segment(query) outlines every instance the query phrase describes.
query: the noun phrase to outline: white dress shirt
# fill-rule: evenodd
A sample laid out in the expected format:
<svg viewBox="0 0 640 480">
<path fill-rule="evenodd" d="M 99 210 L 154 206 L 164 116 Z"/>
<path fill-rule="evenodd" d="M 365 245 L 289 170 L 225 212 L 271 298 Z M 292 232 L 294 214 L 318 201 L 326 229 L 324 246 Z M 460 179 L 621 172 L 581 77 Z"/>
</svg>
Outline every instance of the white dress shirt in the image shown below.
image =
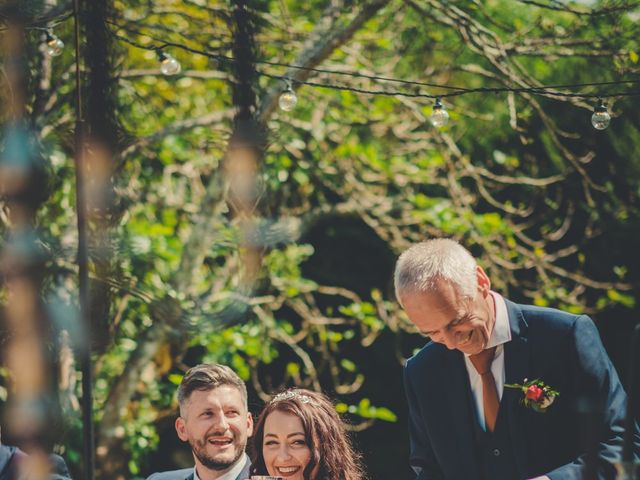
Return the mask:
<svg viewBox="0 0 640 480">
<path fill-rule="evenodd" d="M 504 353 L 504 344 L 511 340 L 511 333 L 506 304 L 503 297 L 495 292 L 491 291 L 494 302 L 496 315 L 495 324 L 486 348 L 496 347 L 494 358 L 492 362 L 491 369 L 497 389 L 499 401 L 502 398 L 505 380 Z M 468 355 L 464 355 L 466 368 L 468 373 L 475 406 L 481 428 L 486 431 L 484 412 L 482 379 L 471 362 Z"/>
<path fill-rule="evenodd" d="M 235 480 L 240 474 L 243 469 L 245 464 L 248 458 L 245 452 L 238 460 L 232 469 L 220 476 L 217 480 Z M 194 469 L 194 480 L 200 480 L 195 466 Z"/>
</svg>

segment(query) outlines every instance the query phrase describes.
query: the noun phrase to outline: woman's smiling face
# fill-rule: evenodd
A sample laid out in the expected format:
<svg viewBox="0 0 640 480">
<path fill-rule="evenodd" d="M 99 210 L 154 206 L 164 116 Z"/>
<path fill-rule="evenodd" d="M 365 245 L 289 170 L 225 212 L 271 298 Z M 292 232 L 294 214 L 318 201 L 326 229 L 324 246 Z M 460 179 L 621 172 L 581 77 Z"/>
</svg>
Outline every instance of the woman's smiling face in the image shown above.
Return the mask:
<svg viewBox="0 0 640 480">
<path fill-rule="evenodd" d="M 304 480 L 304 470 L 311 458 L 311 449 L 307 443 L 302 421 L 295 415 L 275 410 L 267 416 L 264 426 L 263 449 L 263 456 L 269 475 L 283 477 L 289 480 Z M 314 480 L 314 474 L 310 480 Z"/>
</svg>

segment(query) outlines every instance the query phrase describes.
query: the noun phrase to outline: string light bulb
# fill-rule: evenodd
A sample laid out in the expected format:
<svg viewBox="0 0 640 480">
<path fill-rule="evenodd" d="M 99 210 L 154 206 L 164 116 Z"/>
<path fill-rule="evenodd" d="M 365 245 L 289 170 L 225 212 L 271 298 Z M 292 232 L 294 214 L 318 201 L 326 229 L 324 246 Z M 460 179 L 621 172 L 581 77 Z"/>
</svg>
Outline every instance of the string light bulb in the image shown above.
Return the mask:
<svg viewBox="0 0 640 480">
<path fill-rule="evenodd" d="M 181 70 L 181 66 L 179 62 L 171 55 L 162 51 L 161 48 L 157 50 L 158 57 L 160 61 L 160 70 L 162 74 L 166 76 L 170 76 L 178 74 Z"/>
<path fill-rule="evenodd" d="M 433 126 L 437 128 L 444 126 L 448 123 L 449 119 L 449 115 L 448 113 L 442 104 L 440 98 L 436 98 L 432 113 L 430 116 L 430 120 Z"/>
<path fill-rule="evenodd" d="M 609 125 L 611 117 L 602 99 L 598 99 L 598 104 L 594 107 L 594 112 L 591 117 L 591 122 L 594 128 L 598 130 L 602 130 L 606 129 Z"/>
<path fill-rule="evenodd" d="M 51 30 L 46 30 L 46 52 L 48 56 L 52 57 L 56 57 L 60 55 L 63 51 L 64 47 L 64 43 L 61 39 L 51 32 Z"/>
<path fill-rule="evenodd" d="M 293 90 L 291 82 L 289 79 L 285 79 L 286 84 L 286 88 L 281 94 L 278 101 L 280 109 L 284 111 L 288 112 L 292 111 L 295 107 L 297 103 L 297 96 Z"/>
</svg>

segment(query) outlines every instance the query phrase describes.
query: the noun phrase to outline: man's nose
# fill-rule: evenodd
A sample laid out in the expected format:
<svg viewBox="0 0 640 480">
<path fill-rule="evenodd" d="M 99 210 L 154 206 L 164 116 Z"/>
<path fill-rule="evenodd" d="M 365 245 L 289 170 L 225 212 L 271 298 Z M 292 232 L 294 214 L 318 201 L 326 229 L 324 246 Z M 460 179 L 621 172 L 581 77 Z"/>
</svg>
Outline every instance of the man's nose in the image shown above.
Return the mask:
<svg viewBox="0 0 640 480">
<path fill-rule="evenodd" d="M 450 332 L 452 331 L 445 330 L 442 335 L 442 340 L 446 347 L 450 350 L 451 350 L 455 349 L 457 344 L 455 332 Z"/>
<path fill-rule="evenodd" d="M 214 422 L 214 428 L 216 432 L 223 432 L 227 430 L 228 428 L 228 422 L 225 416 L 223 415 L 219 415 L 215 417 Z"/>
</svg>

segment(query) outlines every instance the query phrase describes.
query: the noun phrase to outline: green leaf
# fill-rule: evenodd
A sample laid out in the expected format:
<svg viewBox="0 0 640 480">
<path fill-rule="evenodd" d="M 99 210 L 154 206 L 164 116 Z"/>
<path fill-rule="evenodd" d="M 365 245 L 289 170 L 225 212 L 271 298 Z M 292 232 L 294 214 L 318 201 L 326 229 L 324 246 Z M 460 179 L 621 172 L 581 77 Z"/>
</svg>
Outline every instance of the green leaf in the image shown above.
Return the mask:
<svg viewBox="0 0 640 480">
<path fill-rule="evenodd" d="M 347 413 L 349 407 L 347 404 L 340 402 L 341 403 L 337 403 L 335 406 L 336 411 L 341 414 Z"/>
<path fill-rule="evenodd" d="M 346 370 L 350 372 L 356 372 L 357 368 L 356 364 L 352 361 L 345 358 L 346 359 L 341 359 L 340 363 L 342 367 Z"/>
<path fill-rule="evenodd" d="M 140 471 L 137 462 L 133 461 L 135 460 L 130 460 L 128 463 L 128 467 L 131 473 L 135 475 L 137 475 Z"/>
<path fill-rule="evenodd" d="M 550 304 L 548 302 L 545 298 L 539 297 L 535 297 L 533 300 L 534 305 L 542 307 L 546 307 Z"/>
<path fill-rule="evenodd" d="M 294 377 L 299 375 L 300 371 L 300 367 L 297 363 L 293 362 L 289 362 L 288 364 L 287 362 L 286 370 L 289 375 Z"/>
<path fill-rule="evenodd" d="M 615 303 L 623 304 L 625 307 L 632 308 L 635 306 L 635 299 L 632 295 L 625 294 L 617 290 L 609 289 L 607 293 L 608 298 Z"/>
<path fill-rule="evenodd" d="M 393 423 L 397 421 L 397 416 L 395 413 L 388 409 L 383 407 L 377 407 L 376 410 L 376 417 L 377 419 Z"/>
</svg>

